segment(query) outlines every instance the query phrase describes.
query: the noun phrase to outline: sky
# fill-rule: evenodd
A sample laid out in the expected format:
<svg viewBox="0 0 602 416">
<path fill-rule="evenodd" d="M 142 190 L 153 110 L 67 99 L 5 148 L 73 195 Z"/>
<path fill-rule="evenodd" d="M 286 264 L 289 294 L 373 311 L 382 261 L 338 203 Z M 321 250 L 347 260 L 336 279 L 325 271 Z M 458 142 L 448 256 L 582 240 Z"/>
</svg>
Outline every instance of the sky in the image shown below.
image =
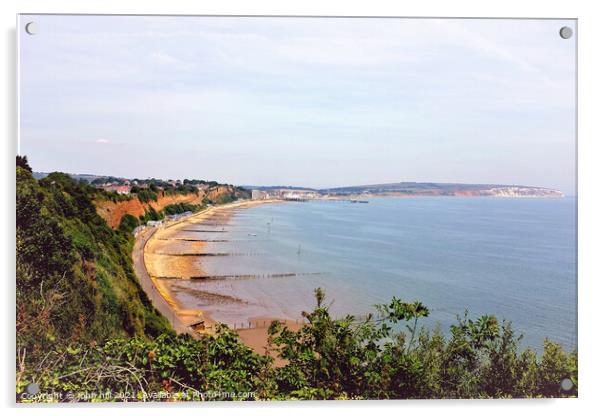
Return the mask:
<svg viewBox="0 0 602 416">
<path fill-rule="evenodd" d="M 19 51 L 19 153 L 27 155 L 35 172 L 61 171 L 138 178 L 153 177 L 167 179 L 199 178 L 242 185 L 288 185 L 320 188 L 408 181 L 510 184 L 540 186 L 575 194 L 575 37 L 565 40 L 559 36 L 560 26 L 576 27 L 573 20 L 514 20 L 216 17 L 47 16 L 20 16 Z M 30 36 L 22 30 L 29 21 L 36 21 L 39 33 Z"/>
</svg>

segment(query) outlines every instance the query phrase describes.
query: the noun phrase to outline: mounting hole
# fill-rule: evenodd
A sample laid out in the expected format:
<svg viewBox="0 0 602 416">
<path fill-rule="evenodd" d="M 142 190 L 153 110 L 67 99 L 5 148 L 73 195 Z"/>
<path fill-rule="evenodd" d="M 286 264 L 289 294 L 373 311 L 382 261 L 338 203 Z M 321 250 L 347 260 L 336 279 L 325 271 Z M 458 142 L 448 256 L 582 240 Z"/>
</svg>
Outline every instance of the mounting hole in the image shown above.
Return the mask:
<svg viewBox="0 0 602 416">
<path fill-rule="evenodd" d="M 572 37 L 573 33 L 573 29 L 567 26 L 565 26 L 561 28 L 559 32 L 560 36 L 564 39 L 568 39 Z"/>
<path fill-rule="evenodd" d="M 30 22 L 25 25 L 25 31 L 30 35 L 35 35 L 38 31 L 38 27 L 37 23 L 33 22 Z"/>
<path fill-rule="evenodd" d="M 572 389 L 573 388 L 573 384 L 572 380 L 568 378 L 564 378 L 561 382 L 561 389 L 565 391 L 568 391 Z"/>
<path fill-rule="evenodd" d="M 26 391 L 31 395 L 35 395 L 39 393 L 40 389 L 38 384 L 34 383 L 30 383 L 30 384 L 26 386 Z"/>
</svg>

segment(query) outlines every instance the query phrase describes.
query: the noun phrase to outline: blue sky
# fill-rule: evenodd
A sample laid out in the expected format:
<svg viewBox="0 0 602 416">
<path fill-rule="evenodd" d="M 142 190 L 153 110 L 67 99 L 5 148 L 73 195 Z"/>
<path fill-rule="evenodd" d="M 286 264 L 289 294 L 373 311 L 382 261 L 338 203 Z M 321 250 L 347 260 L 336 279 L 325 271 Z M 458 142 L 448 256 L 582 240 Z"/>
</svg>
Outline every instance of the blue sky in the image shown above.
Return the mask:
<svg viewBox="0 0 602 416">
<path fill-rule="evenodd" d="M 349 19 L 172 17 L 22 16 L 20 22 L 20 152 L 28 156 L 35 170 L 104 174 L 127 177 L 202 178 L 238 184 L 293 185 L 324 187 L 406 181 L 520 184 L 554 188 L 574 194 L 575 170 L 575 37 L 565 41 L 557 34 L 560 26 L 575 26 L 574 21 L 540 20 Z M 35 19 L 40 32 L 33 36 L 24 34 L 21 27 Z"/>
</svg>

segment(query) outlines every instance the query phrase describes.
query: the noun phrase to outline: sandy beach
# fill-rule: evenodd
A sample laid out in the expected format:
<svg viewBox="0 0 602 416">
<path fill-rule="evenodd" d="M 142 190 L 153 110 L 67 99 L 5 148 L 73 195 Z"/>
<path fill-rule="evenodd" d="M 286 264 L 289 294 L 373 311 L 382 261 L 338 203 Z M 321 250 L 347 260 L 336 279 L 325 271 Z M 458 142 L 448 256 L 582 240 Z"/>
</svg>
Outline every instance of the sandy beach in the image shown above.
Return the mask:
<svg viewBox="0 0 602 416">
<path fill-rule="evenodd" d="M 224 241 L 222 236 L 234 212 L 263 204 L 282 202 L 273 200 L 261 200 L 257 201 L 245 201 L 210 207 L 198 213 L 174 222 L 168 222 L 154 229 L 151 236 L 147 238 L 142 249 L 145 268 L 152 282 L 152 290 L 158 292 L 169 308 L 168 318 L 177 324 L 192 328 L 192 333 L 214 333 L 216 322 L 204 308 L 191 308 L 178 300 L 179 294 L 183 294 L 196 300 L 200 303 L 209 305 L 218 304 L 236 305 L 239 300 L 232 296 L 227 296 L 203 290 L 203 284 L 196 284 L 194 289 L 184 283 L 192 280 L 199 281 L 210 278 L 202 268 L 203 256 L 220 254 L 209 253 L 205 250 L 208 244 Z M 244 343 L 259 353 L 265 353 L 267 342 L 267 328 L 272 320 L 280 320 L 292 329 L 300 328 L 301 323 L 293 321 L 261 316 L 263 317 L 251 317 L 245 322 L 233 327 L 239 334 Z"/>
</svg>

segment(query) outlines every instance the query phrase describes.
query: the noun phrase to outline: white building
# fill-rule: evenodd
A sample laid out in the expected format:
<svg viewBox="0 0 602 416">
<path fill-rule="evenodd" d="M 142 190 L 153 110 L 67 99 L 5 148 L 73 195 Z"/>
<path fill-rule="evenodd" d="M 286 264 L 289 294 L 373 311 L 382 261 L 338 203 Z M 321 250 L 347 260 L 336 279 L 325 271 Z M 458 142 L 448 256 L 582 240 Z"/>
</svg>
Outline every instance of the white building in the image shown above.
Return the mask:
<svg viewBox="0 0 602 416">
<path fill-rule="evenodd" d="M 267 199 L 267 193 L 259 190 L 254 189 L 251 193 L 252 195 L 252 200 L 262 200 Z"/>
</svg>

